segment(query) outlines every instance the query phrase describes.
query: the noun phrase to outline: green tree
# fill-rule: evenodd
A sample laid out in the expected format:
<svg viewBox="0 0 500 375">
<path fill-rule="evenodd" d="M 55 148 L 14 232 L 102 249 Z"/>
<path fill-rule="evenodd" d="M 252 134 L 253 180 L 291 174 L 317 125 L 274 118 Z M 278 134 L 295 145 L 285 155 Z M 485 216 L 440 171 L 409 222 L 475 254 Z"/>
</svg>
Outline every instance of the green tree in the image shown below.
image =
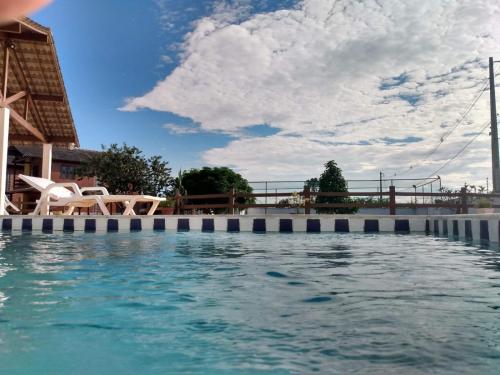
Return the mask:
<svg viewBox="0 0 500 375">
<path fill-rule="evenodd" d="M 116 144 L 112 144 L 107 148 L 102 145 L 103 151 L 91 157 L 82 164 L 77 173 L 81 177 L 97 177 L 100 184 L 108 189 L 111 194 L 121 194 L 133 192 L 163 196 L 168 194 L 171 190 L 173 180 L 170 174 L 171 170 L 168 166 L 168 162 L 163 161 L 160 156 L 154 156 L 148 159 L 144 157 L 142 151 L 136 147 L 124 145 L 120 147 Z"/>
<path fill-rule="evenodd" d="M 180 185 L 185 189 L 186 194 L 191 195 L 214 194 L 223 194 L 228 193 L 234 187 L 237 192 L 252 193 L 252 189 L 246 180 L 241 175 L 226 167 L 216 167 L 212 168 L 206 167 L 199 169 L 193 169 L 182 172 L 182 180 Z M 192 200 L 191 204 L 222 204 L 227 203 L 227 198 L 216 199 Z M 243 197 L 239 197 L 236 202 L 241 204 L 254 202 L 254 199 L 246 199 Z"/>
<path fill-rule="evenodd" d="M 186 172 L 187 171 L 182 171 L 182 169 L 180 169 L 177 176 L 174 181 L 174 188 L 180 193 L 178 194 L 185 195 L 186 193 L 186 191 L 183 185 L 183 178 Z"/>
<path fill-rule="evenodd" d="M 347 183 L 342 174 L 342 170 L 337 165 L 335 161 L 331 160 L 325 164 L 325 170 L 321 175 L 319 179 L 319 192 L 348 192 Z M 318 196 L 316 199 L 316 203 L 350 203 L 353 201 L 348 197 L 332 197 Z M 355 208 L 318 208 L 317 213 L 340 213 L 345 214 L 350 213 L 354 213 L 358 210 Z"/>
<path fill-rule="evenodd" d="M 145 194 L 163 196 L 170 194 L 173 186 L 174 180 L 171 176 L 171 168 L 168 167 L 168 162 L 162 160 L 161 156 L 156 155 L 151 157 L 147 160 L 146 179 L 143 189 L 142 189 Z"/>
<path fill-rule="evenodd" d="M 319 190 L 319 182 L 318 178 L 313 178 L 306 180 L 305 185 L 307 187 L 309 187 L 311 192 L 318 192 Z"/>
</svg>

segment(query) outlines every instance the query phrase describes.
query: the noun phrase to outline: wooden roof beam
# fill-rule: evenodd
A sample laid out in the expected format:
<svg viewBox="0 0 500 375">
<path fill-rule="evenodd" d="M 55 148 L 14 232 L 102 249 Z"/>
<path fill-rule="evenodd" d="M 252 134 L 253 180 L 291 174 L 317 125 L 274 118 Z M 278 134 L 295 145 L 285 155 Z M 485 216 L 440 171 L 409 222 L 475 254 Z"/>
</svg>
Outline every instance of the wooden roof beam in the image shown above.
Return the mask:
<svg viewBox="0 0 500 375">
<path fill-rule="evenodd" d="M 50 29 L 46 27 L 40 25 L 34 26 L 28 22 L 26 22 L 30 19 L 24 17 L 14 20 L 17 22 L 23 27 L 31 31 L 32 32 L 47 35 L 50 33 Z"/>
<path fill-rule="evenodd" d="M 31 94 L 29 91 L 29 86 L 25 71 L 22 69 L 20 69 L 22 81 L 24 86 L 28 92 L 27 98 L 29 105 L 29 110 L 32 114 L 34 119 L 40 126 L 40 127 L 44 128 L 43 123 L 40 116 L 37 106 L 35 104 Z M 12 50 L 14 58 L 19 66 L 22 66 L 21 61 L 17 52 L 15 49 Z M 25 112 L 25 119 L 27 122 L 27 112 Z M 44 129 L 44 133 L 48 132 Z"/>
<path fill-rule="evenodd" d="M 32 100 L 37 101 L 43 101 L 58 102 L 63 103 L 64 101 L 64 96 L 62 95 L 57 95 L 37 94 L 31 94 L 31 96 Z"/>
<path fill-rule="evenodd" d="M 13 23 L 5 24 L 1 24 L 0 27 L 0 32 L 17 33 L 21 33 L 21 24 L 18 22 L 11 22 Z"/>
<path fill-rule="evenodd" d="M 29 33 L 23 33 L 1 32 L 0 30 L 0 39 L 4 39 L 19 40 L 35 42 L 49 43 L 49 39 L 48 35 L 43 34 Z"/>
<path fill-rule="evenodd" d="M 63 95 L 42 94 L 33 93 L 30 93 L 31 99 L 37 101 L 44 101 L 53 102 L 64 103 L 64 99 L 65 100 Z M 7 97 L 14 96 L 12 95 L 17 95 L 18 93 L 14 94 L 10 89 L 7 93 Z"/>
<path fill-rule="evenodd" d="M 38 138 L 32 135 L 28 134 L 11 134 L 13 135 L 9 135 L 9 141 L 20 142 L 39 142 Z M 55 136 L 53 137 L 47 137 L 47 141 L 50 143 L 60 143 L 65 144 L 74 143 L 74 139 L 71 137 Z"/>
<path fill-rule="evenodd" d="M 4 105 L 8 105 L 26 96 L 28 94 L 24 91 L 20 91 L 20 92 L 6 98 L 3 102 Z"/>
<path fill-rule="evenodd" d="M 44 143 L 48 143 L 48 142 L 43 134 L 26 120 L 25 120 L 23 116 L 22 116 L 14 110 L 15 109 L 10 108 L 10 114 L 13 119 L 22 126 L 34 136 Z"/>
</svg>

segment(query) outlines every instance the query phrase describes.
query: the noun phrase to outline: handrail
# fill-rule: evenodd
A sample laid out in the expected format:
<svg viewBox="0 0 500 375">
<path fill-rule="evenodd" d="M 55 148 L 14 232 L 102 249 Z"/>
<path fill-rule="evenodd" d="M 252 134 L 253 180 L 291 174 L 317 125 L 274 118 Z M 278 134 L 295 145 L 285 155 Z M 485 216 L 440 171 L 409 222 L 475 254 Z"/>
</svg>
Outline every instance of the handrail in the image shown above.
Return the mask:
<svg viewBox="0 0 500 375">
<path fill-rule="evenodd" d="M 256 193 L 237 192 L 232 190 L 227 193 L 217 194 L 187 195 L 183 196 L 177 193 L 175 197 L 176 204 L 175 209 L 176 213 L 182 213 L 186 211 L 194 213 L 199 210 L 206 212 L 214 210 L 223 210 L 228 213 L 233 214 L 240 210 L 251 208 L 294 208 L 303 207 L 306 214 L 310 213 L 311 209 L 326 208 L 336 209 L 341 208 L 388 208 L 391 215 L 396 214 L 396 210 L 402 208 L 450 208 L 462 213 L 468 213 L 468 209 L 474 207 L 471 200 L 481 198 L 500 198 L 500 194 L 468 193 L 463 189 L 458 193 L 447 193 L 439 192 L 433 193 L 413 192 L 396 192 L 395 188 L 391 186 L 388 191 L 378 192 L 312 192 L 306 188 L 300 192 Z M 280 201 L 260 203 L 253 202 L 253 198 L 279 198 L 294 198 L 293 202 Z M 37 202 L 21 202 L 15 202 L 23 213 L 31 211 L 32 207 Z M 397 202 L 397 197 L 408 197 L 415 198 L 414 202 Z M 339 198 L 329 202 L 318 202 L 317 197 Z M 371 198 L 364 201 L 348 200 L 349 197 L 367 197 Z M 422 201 L 418 204 L 419 198 L 437 198 L 429 203 Z M 492 208 L 500 208 L 500 205 L 491 204 Z"/>
<path fill-rule="evenodd" d="M 375 192 L 313 192 L 306 186 L 302 192 L 249 193 L 245 192 L 237 192 L 233 189 L 227 193 L 217 194 L 189 195 L 182 196 L 178 192 L 175 197 L 176 203 L 176 213 L 186 211 L 227 209 L 228 213 L 234 214 L 238 210 L 249 208 L 266 208 L 303 207 L 306 214 L 310 213 L 310 209 L 319 208 L 389 208 L 390 215 L 395 215 L 397 208 L 453 208 L 462 213 L 468 213 L 468 208 L 475 207 L 470 202 L 470 198 L 500 198 L 500 194 L 469 193 L 463 188 L 461 192 L 452 193 L 446 192 L 429 193 L 425 192 L 396 192 L 395 187 L 390 185 L 389 191 Z M 289 197 L 297 199 L 298 195 L 301 204 L 279 201 L 272 203 L 252 203 L 251 200 L 258 198 L 268 198 Z M 338 202 L 316 202 L 317 197 L 332 197 L 343 198 Z M 415 202 L 407 203 L 395 201 L 397 197 L 410 197 L 415 198 Z M 417 203 L 418 198 L 426 198 L 424 197 L 439 198 L 431 203 Z M 370 197 L 369 201 L 343 201 L 350 197 Z M 214 203 L 206 202 L 196 204 L 197 200 L 218 200 Z M 251 201 L 243 203 L 237 201 L 242 198 Z M 378 202 L 373 197 L 381 198 Z M 225 199 L 228 203 L 220 203 Z"/>
</svg>

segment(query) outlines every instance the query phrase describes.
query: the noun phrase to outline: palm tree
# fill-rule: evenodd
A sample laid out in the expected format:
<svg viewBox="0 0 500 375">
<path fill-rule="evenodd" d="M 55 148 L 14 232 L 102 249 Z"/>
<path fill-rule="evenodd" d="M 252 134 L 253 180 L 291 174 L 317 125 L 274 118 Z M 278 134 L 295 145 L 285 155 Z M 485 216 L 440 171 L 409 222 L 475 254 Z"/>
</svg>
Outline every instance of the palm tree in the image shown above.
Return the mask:
<svg viewBox="0 0 500 375">
<path fill-rule="evenodd" d="M 185 173 L 181 168 L 178 173 L 178 175 L 174 182 L 175 188 L 181 195 L 187 195 L 187 193 L 183 185 L 183 180 Z"/>
</svg>

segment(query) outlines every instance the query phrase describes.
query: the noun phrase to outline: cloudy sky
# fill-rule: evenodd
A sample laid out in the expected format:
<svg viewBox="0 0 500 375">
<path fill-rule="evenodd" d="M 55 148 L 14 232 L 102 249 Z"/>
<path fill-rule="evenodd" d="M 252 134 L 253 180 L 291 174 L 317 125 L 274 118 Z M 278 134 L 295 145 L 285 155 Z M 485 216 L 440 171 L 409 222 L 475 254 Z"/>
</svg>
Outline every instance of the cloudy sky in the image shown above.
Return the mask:
<svg viewBox="0 0 500 375">
<path fill-rule="evenodd" d="M 490 174 L 488 68 L 488 56 L 500 56 L 500 2 L 493 0 L 301 0 L 231 0 L 79 1 L 59 1 L 34 16 L 36 20 L 53 28 L 74 113 L 83 147 L 98 148 L 101 143 L 124 142 L 136 145 L 149 154 L 162 154 L 176 169 L 208 165 L 233 167 L 250 180 L 300 179 L 318 176 L 326 160 L 335 159 L 349 178 L 376 178 L 381 169 L 387 177 L 424 177 L 439 173 L 447 185 L 459 185 L 466 181 L 483 185 Z M 473 139 L 472 143 L 454 161 L 444 164 Z"/>
</svg>

